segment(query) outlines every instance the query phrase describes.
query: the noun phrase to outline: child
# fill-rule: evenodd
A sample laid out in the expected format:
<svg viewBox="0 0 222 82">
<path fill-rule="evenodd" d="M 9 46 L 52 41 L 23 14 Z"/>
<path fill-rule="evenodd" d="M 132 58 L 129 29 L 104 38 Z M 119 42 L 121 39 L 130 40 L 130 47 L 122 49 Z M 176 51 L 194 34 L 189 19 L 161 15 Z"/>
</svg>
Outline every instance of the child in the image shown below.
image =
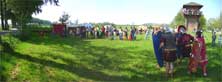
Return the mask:
<svg viewBox="0 0 222 82">
<path fill-rule="evenodd" d="M 206 66 L 208 62 L 206 54 L 206 47 L 204 37 L 203 38 L 202 33 L 201 31 L 197 31 L 196 34 L 196 39 L 193 46 L 192 52 L 190 57 L 190 61 L 188 67 L 189 73 L 196 72 L 198 64 L 199 65 L 200 65 L 204 76 L 207 76 L 207 70 Z"/>
</svg>

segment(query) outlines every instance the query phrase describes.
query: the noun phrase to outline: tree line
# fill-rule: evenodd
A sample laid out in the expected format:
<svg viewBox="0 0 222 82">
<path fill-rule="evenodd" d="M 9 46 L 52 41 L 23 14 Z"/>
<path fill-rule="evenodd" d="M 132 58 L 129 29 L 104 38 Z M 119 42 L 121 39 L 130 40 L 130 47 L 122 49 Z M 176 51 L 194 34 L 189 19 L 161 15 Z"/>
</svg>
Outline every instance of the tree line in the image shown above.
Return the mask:
<svg viewBox="0 0 222 82">
<path fill-rule="evenodd" d="M 218 30 L 222 31 L 222 12 L 221 10 L 220 16 L 215 18 L 210 18 L 208 21 L 207 25 L 209 30 Z"/>
<path fill-rule="evenodd" d="M 40 25 L 49 26 L 52 24 L 51 21 L 41 19 L 37 18 L 32 18 L 29 23 L 32 23 Z"/>
<path fill-rule="evenodd" d="M 42 5 L 49 3 L 49 4 L 59 6 L 59 0 L 0 0 L 0 10 L 1 20 L 1 24 L 2 30 L 9 30 L 8 20 L 11 20 L 12 26 L 14 28 L 18 26 L 19 26 L 19 29 L 22 29 L 26 24 L 32 20 L 32 16 L 33 14 L 37 14 L 41 12 L 42 12 L 42 8 L 41 10 Z"/>
<path fill-rule="evenodd" d="M 222 12 L 221 12 L 219 17 L 215 18 L 211 18 L 207 20 L 204 15 L 201 15 L 200 20 L 199 18 L 200 26 L 202 29 L 203 30 L 214 30 L 214 29 L 218 30 L 222 30 Z M 185 25 L 185 17 L 184 17 L 182 12 L 180 10 L 174 18 L 170 25 L 171 27 L 175 28 L 177 24 L 178 25 Z"/>
</svg>

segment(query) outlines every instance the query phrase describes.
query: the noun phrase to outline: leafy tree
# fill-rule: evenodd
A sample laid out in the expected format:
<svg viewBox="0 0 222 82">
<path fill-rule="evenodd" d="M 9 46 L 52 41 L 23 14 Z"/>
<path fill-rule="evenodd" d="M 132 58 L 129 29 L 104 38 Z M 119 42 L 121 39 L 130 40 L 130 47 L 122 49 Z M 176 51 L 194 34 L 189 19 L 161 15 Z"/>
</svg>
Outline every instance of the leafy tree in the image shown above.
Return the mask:
<svg viewBox="0 0 222 82">
<path fill-rule="evenodd" d="M 177 13 L 177 14 L 171 23 L 170 26 L 174 28 L 177 26 L 175 25 L 185 25 L 185 17 L 184 17 L 182 12 L 181 11 Z M 200 19 L 199 20 L 200 24 L 200 28 L 201 26 L 204 31 L 206 28 L 206 17 L 205 19 L 204 15 L 201 15 Z"/>
<path fill-rule="evenodd" d="M 200 26 L 202 29 L 202 30 L 206 30 L 207 28 L 206 23 L 206 19 L 203 14 L 202 16 L 201 14 L 200 20 L 199 18 Z"/>
<path fill-rule="evenodd" d="M 5 21 L 6 23 L 5 18 L 6 12 L 5 14 L 6 10 L 6 0 L 0 0 L 0 7 L 1 17 L 1 21 L 2 29 L 5 30 L 6 29 L 5 26 L 6 28 L 6 24 Z"/>
<path fill-rule="evenodd" d="M 1 6 L 0 4 L 1 14 L 1 19 L 3 23 L 4 24 L 6 23 L 7 25 L 7 20 L 11 19 L 13 27 L 17 24 L 16 23 L 23 27 L 24 27 L 26 23 L 31 20 L 32 16 L 33 13 L 37 14 L 41 12 L 42 12 L 41 7 L 44 3 L 45 4 L 49 3 L 54 5 L 58 5 L 59 1 L 60 0 L 1 0 Z M 4 25 L 2 26 L 5 27 Z"/>
<path fill-rule="evenodd" d="M 208 29 L 212 30 L 215 29 L 219 29 L 220 27 L 220 22 L 218 18 L 210 18 L 208 21 Z"/>
<path fill-rule="evenodd" d="M 184 17 L 182 12 L 180 11 L 179 11 L 171 23 L 170 26 L 174 28 L 176 24 L 177 25 L 185 25 L 185 17 Z"/>
<path fill-rule="evenodd" d="M 52 23 L 51 22 L 47 20 L 43 20 L 38 18 L 32 18 L 30 22 L 31 23 L 36 23 L 42 25 L 51 25 Z"/>
<path fill-rule="evenodd" d="M 68 19 L 69 21 L 70 15 L 64 12 L 63 14 L 59 19 L 59 21 L 63 24 L 67 23 Z"/>
<path fill-rule="evenodd" d="M 29 20 L 31 20 L 33 12 L 34 13 L 39 13 L 43 10 L 41 10 L 41 5 L 42 5 L 45 3 L 41 0 L 30 0 L 32 1 L 28 0 L 8 0 L 7 4 L 8 3 L 7 7 L 11 9 L 11 13 L 12 11 L 15 16 L 16 16 L 15 19 L 18 23 L 20 25 L 23 27 L 25 27 L 25 24 L 28 23 Z"/>
<path fill-rule="evenodd" d="M 48 3 L 53 4 L 57 6 L 59 5 L 58 2 L 59 4 L 59 0 L 42 0 L 45 2 L 43 3 Z"/>
<path fill-rule="evenodd" d="M 212 30 L 215 29 L 222 30 L 222 12 L 221 12 L 219 17 L 215 18 L 210 18 L 207 23 L 208 29 Z"/>
<path fill-rule="evenodd" d="M 97 27 L 101 27 L 107 25 L 111 25 L 111 26 L 115 27 L 117 26 L 113 23 L 107 22 L 103 22 L 101 23 L 93 23 L 92 22 L 93 26 Z"/>
<path fill-rule="evenodd" d="M 219 19 L 220 25 L 221 30 L 222 28 L 222 12 L 221 10 L 220 17 L 220 21 Z"/>
</svg>

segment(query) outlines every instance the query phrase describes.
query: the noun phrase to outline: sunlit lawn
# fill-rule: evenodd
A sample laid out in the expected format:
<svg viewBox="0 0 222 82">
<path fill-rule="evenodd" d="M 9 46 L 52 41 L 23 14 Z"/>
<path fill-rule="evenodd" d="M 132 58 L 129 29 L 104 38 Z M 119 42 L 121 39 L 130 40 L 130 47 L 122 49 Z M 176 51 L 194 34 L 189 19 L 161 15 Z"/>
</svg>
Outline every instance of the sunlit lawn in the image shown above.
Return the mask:
<svg viewBox="0 0 222 82">
<path fill-rule="evenodd" d="M 11 36 L 11 41 L 13 45 L 14 50 L 1 52 L 1 70 L 0 68 L 1 81 L 13 81 L 48 82 L 55 82 L 78 81 L 142 81 L 179 81 L 177 82 L 184 81 L 222 81 L 222 49 L 218 48 L 219 47 L 212 48 L 209 43 L 212 39 L 207 39 L 207 53 L 209 59 L 208 70 L 208 77 L 203 77 L 201 74 L 201 70 L 199 69 L 197 74 L 191 75 L 187 75 L 187 59 L 184 59 L 183 63 L 179 65 L 175 65 L 175 73 L 174 78 L 167 78 L 165 75 L 164 68 L 158 69 L 156 67 L 156 60 L 153 52 L 153 48 L 151 36 L 149 40 L 144 40 L 142 35 L 138 36 L 136 41 L 124 41 L 104 39 L 80 39 L 71 37 L 63 38 L 53 36 L 39 37 L 34 37 L 27 41 L 21 42 Z M 10 42 L 9 41 L 8 37 L 4 37 L 3 40 Z M 210 38 L 210 34 L 206 34 L 208 38 Z"/>
</svg>

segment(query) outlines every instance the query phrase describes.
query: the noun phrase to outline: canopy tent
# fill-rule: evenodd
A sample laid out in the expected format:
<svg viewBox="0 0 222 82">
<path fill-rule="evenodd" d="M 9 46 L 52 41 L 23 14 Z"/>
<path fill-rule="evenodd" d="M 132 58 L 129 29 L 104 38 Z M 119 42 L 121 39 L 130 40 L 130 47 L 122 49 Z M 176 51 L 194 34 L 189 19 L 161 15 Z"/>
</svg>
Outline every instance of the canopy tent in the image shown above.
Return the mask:
<svg viewBox="0 0 222 82">
<path fill-rule="evenodd" d="M 93 25 L 91 23 L 87 23 L 82 25 L 85 27 L 88 28 L 93 28 Z"/>
</svg>

